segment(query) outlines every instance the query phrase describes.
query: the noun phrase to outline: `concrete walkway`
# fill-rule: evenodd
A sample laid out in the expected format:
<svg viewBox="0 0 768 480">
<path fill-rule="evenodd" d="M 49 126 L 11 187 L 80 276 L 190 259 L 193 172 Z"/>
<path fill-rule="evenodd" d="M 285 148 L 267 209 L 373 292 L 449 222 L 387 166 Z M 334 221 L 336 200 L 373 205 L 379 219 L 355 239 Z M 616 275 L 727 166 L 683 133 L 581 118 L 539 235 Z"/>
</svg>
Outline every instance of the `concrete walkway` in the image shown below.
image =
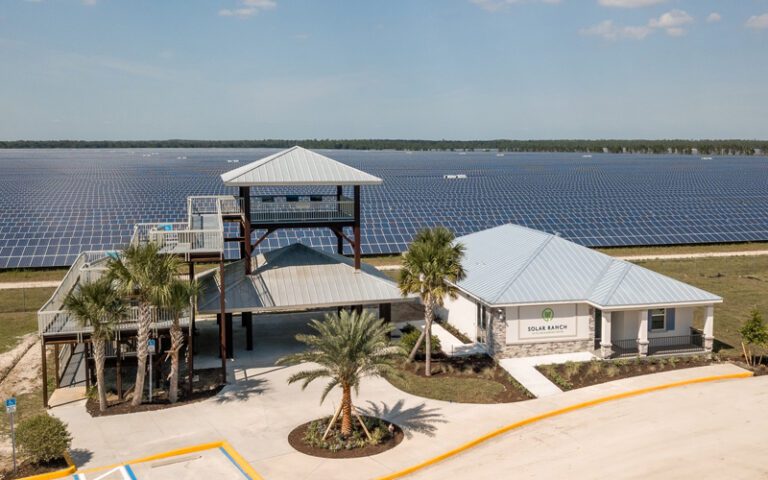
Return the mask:
<svg viewBox="0 0 768 480">
<path fill-rule="evenodd" d="M 594 354 L 587 352 L 577 352 L 579 353 L 561 354 L 556 354 L 522 358 L 503 359 L 499 361 L 500 366 L 504 369 L 530 392 L 538 398 L 546 397 L 562 393 L 562 390 L 548 379 L 535 368 L 537 365 L 558 364 L 565 363 L 570 361 L 575 362 L 580 362 L 589 361 L 595 358 Z"/>
<path fill-rule="evenodd" d="M 763 413 L 768 397 L 768 376 L 739 380 L 699 384 L 655 392 L 572 412 L 518 429 L 408 477 L 412 479 L 468 478 L 475 480 L 496 480 L 502 478 L 512 478 L 509 472 L 515 472 L 515 478 L 528 479 L 654 479 L 747 480 L 768 478 L 768 461 L 765 455 L 765 433 L 768 429 L 768 416 Z"/>
<path fill-rule="evenodd" d="M 339 460 L 311 457 L 295 451 L 287 442 L 288 434 L 297 426 L 310 420 L 332 414 L 341 396 L 334 390 L 323 405 L 318 402 L 325 382 L 312 383 L 303 392 L 300 385 L 287 383 L 288 377 L 308 366 L 277 367 L 273 364 L 277 357 L 302 348 L 290 338 L 304 323 L 291 323 L 276 319 L 267 325 L 256 322 L 255 350 L 245 353 L 243 329 L 235 322 L 236 359 L 229 364 L 229 378 L 237 379 L 214 398 L 170 409 L 126 415 L 91 418 L 84 409 L 82 401 L 53 408 L 50 412 L 66 422 L 73 437 L 72 449 L 78 466 L 102 466 L 186 446 L 226 439 L 266 479 L 358 479 L 376 478 L 432 457 L 509 423 L 554 409 L 597 397 L 680 380 L 743 371 L 737 367 L 727 364 L 667 372 L 608 383 L 538 399 L 507 404 L 471 405 L 424 399 L 400 391 L 383 379 L 365 379 L 355 400 L 357 407 L 367 413 L 387 419 L 402 426 L 407 438 L 396 448 L 373 457 Z M 624 425 L 630 432 L 634 426 L 628 423 Z M 280 329 L 284 335 L 276 337 Z"/>
<path fill-rule="evenodd" d="M 768 250 L 756 250 L 752 251 L 719 252 L 699 253 L 675 254 L 660 254 L 640 255 L 616 257 L 622 260 L 629 261 L 660 260 L 675 260 L 686 259 L 709 258 L 735 257 L 746 256 L 761 256 L 768 255 Z"/>
</svg>

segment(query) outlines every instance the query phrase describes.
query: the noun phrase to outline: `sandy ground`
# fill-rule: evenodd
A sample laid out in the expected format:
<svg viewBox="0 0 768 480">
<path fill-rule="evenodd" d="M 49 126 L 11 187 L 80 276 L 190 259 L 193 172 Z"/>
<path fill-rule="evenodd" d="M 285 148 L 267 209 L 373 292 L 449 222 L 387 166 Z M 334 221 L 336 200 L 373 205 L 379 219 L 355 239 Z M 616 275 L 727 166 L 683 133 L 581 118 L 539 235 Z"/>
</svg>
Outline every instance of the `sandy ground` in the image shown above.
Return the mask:
<svg viewBox="0 0 768 480">
<path fill-rule="evenodd" d="M 37 334 L 27 334 L 17 347 L 10 351 L 0 355 L 0 375 L 4 372 L 21 356 L 16 365 L 10 371 L 0 384 L 0 399 L 5 399 L 12 396 L 33 392 L 36 388 L 40 381 L 41 369 L 41 351 Z M 0 440 L 0 470 L 10 467 L 12 452 L 10 438 L 3 436 Z M 3 411 L 2 416 L 6 416 Z"/>
</svg>

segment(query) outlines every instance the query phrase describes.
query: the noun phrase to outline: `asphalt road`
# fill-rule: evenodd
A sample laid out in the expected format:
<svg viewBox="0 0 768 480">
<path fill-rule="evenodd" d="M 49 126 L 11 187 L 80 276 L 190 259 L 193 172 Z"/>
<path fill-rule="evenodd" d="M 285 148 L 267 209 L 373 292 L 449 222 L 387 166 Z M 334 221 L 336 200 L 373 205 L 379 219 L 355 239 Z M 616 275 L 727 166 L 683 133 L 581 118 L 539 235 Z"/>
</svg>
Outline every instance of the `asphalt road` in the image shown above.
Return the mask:
<svg viewBox="0 0 768 480">
<path fill-rule="evenodd" d="M 636 478 L 713 479 L 768 479 L 768 415 L 764 412 L 768 401 L 768 375 L 734 382 L 721 382 L 693 385 L 644 395 L 573 412 L 516 430 L 412 476 L 408 479 L 466 478 L 498 480 L 502 478 L 529 479 L 632 479 Z"/>
</svg>

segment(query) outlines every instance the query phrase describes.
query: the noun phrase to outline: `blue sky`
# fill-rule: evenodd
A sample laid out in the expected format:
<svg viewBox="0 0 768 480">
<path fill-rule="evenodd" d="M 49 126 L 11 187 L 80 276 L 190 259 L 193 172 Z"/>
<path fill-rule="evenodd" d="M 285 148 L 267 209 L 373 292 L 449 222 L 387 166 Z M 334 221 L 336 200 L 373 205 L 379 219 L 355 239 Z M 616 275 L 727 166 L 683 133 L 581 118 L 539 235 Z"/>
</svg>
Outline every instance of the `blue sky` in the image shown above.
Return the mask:
<svg viewBox="0 0 768 480">
<path fill-rule="evenodd" d="M 449 139 L 530 138 L 768 138 L 768 0 L 124 0 L 0 0 L 0 139 L 109 139 L 412 138 Z"/>
</svg>

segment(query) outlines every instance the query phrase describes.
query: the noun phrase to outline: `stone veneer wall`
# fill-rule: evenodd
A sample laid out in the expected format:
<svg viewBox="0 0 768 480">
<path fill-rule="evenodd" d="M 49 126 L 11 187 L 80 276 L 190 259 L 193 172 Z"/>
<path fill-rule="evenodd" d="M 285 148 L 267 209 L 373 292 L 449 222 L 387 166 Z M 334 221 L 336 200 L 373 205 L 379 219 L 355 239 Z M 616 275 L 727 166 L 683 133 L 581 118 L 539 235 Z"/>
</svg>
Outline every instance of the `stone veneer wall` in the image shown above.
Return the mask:
<svg viewBox="0 0 768 480">
<path fill-rule="evenodd" d="M 489 337 L 489 348 L 491 355 L 497 359 L 543 355 L 561 353 L 569 353 L 595 350 L 595 325 L 594 310 L 590 307 L 589 324 L 589 339 L 573 341 L 561 341 L 523 344 L 506 344 L 506 326 L 505 309 L 493 309 L 491 315 Z"/>
</svg>

